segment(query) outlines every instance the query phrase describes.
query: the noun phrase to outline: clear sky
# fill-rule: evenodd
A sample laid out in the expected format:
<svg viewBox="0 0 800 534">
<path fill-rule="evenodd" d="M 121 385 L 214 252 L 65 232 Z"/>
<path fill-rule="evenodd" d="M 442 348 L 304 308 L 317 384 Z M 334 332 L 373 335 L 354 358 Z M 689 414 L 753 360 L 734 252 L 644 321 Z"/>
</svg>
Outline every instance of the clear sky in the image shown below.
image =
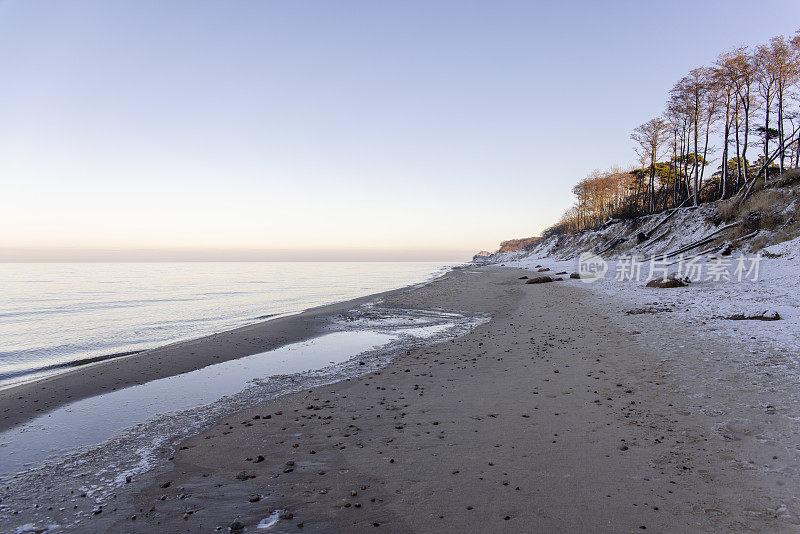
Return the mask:
<svg viewBox="0 0 800 534">
<path fill-rule="evenodd" d="M 691 68 L 712 62 L 719 53 L 741 44 L 758 44 L 777 34 L 792 34 L 800 24 L 799 1 L 721 2 L 360 1 L 69 1 L 0 0 L 0 258 L 45 258 L 66 254 L 79 259 L 83 250 L 113 250 L 120 259 L 133 249 L 177 251 L 183 257 L 249 258 L 274 253 L 281 258 L 323 259 L 345 253 L 358 258 L 464 259 L 479 249 L 495 250 L 500 240 L 539 234 L 571 204 L 571 186 L 592 169 L 634 162 L 629 133 L 634 127 L 661 112 L 670 86 Z"/>
</svg>

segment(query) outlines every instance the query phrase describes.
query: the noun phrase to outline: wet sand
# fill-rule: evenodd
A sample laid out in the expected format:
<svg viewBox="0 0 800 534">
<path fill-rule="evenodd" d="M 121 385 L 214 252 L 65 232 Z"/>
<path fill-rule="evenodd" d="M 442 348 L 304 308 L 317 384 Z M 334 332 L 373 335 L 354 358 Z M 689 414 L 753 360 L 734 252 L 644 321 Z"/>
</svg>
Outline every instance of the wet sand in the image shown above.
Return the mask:
<svg viewBox="0 0 800 534">
<path fill-rule="evenodd" d="M 331 319 L 366 302 L 408 290 L 405 288 L 310 309 L 301 313 L 266 321 L 176 344 L 86 365 L 42 379 L 0 389 L 0 432 L 68 403 L 85 398 L 143 383 L 196 370 L 211 365 L 271 350 L 284 345 L 301 341 L 326 333 Z"/>
<path fill-rule="evenodd" d="M 115 499 L 106 503 L 75 502 L 86 514 L 76 532 L 215 532 L 240 524 L 255 533 L 257 524 L 278 510 L 281 518 L 269 532 L 492 532 L 549 531 L 584 532 L 790 531 L 797 530 L 798 444 L 762 438 L 772 425 L 786 424 L 766 413 L 754 397 L 737 417 L 760 424 L 759 429 L 720 429 L 719 414 L 706 409 L 717 393 L 724 400 L 738 392 L 737 380 L 715 382 L 710 389 L 702 366 L 710 343 L 684 325 L 668 325 L 658 316 L 638 317 L 633 324 L 619 320 L 625 313 L 615 302 L 586 290 L 579 281 L 525 286 L 520 269 L 487 268 L 457 271 L 430 285 L 386 296 L 389 303 L 402 307 L 438 307 L 491 314 L 492 320 L 459 339 L 406 352 L 379 372 L 278 398 L 228 418 L 179 445 L 169 471 L 121 487 Z M 661 342 L 663 335 L 680 336 L 680 347 Z M 716 346 L 717 356 L 725 357 L 725 347 Z"/>
</svg>

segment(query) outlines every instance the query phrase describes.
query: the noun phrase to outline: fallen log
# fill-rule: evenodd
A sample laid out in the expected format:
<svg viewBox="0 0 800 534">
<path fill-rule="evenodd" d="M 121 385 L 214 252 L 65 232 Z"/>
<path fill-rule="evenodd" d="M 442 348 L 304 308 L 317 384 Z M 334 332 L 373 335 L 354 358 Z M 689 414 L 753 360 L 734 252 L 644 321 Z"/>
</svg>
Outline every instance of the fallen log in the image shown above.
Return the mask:
<svg viewBox="0 0 800 534">
<path fill-rule="evenodd" d="M 779 146 L 772 154 L 769 158 L 765 160 L 750 182 L 737 193 L 734 198 L 741 196 L 742 197 L 736 201 L 742 203 L 747 199 L 751 192 L 753 187 L 761 175 L 765 170 L 780 154 L 785 148 L 786 141 L 788 140 L 792 143 L 795 136 L 800 130 L 800 126 L 798 126 Z"/>
<path fill-rule="evenodd" d="M 623 238 L 618 238 L 614 240 L 613 240 L 610 245 L 601 250 L 596 252 L 598 256 L 617 246 L 625 241 L 625 239 Z"/>
<path fill-rule="evenodd" d="M 726 230 L 739 225 L 741 222 L 735 222 L 719 228 L 698 241 L 688 244 L 674 251 L 658 255 L 653 255 L 645 261 L 650 261 L 657 258 L 661 258 L 666 259 L 683 253 L 703 245 L 711 241 L 720 233 Z"/>
<path fill-rule="evenodd" d="M 641 245 L 641 248 L 645 248 L 655 242 L 659 240 L 669 234 L 670 230 L 666 230 L 665 232 L 658 236 L 649 240 Z"/>
</svg>

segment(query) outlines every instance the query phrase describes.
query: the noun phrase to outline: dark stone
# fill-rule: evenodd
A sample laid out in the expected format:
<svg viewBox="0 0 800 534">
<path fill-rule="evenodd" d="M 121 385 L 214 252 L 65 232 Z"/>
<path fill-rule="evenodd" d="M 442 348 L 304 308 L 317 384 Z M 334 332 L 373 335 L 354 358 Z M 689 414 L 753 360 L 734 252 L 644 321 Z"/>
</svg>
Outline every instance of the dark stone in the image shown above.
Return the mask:
<svg viewBox="0 0 800 534">
<path fill-rule="evenodd" d="M 544 283 L 553 282 L 553 278 L 549 276 L 540 276 L 528 280 L 527 279 L 526 284 L 539 284 Z"/>
<path fill-rule="evenodd" d="M 687 284 L 681 280 L 675 279 L 669 279 L 665 280 L 661 279 L 655 279 L 647 282 L 646 287 L 661 288 L 668 288 L 685 287 Z"/>
<path fill-rule="evenodd" d="M 724 318 L 731 320 L 751 320 L 770 321 L 774 321 L 782 319 L 777 311 L 764 311 L 758 314 L 735 314 Z"/>
<path fill-rule="evenodd" d="M 626 311 L 626 314 L 630 315 L 651 314 L 655 314 L 665 312 L 673 312 L 673 309 L 667 306 L 648 306 L 643 308 L 636 308 Z"/>
</svg>

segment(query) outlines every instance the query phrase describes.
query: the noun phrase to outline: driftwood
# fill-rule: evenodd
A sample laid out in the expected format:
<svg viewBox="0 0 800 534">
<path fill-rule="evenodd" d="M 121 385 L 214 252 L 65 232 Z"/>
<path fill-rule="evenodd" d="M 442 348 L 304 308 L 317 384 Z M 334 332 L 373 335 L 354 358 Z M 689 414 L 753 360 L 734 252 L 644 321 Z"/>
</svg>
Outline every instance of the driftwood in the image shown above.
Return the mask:
<svg viewBox="0 0 800 534">
<path fill-rule="evenodd" d="M 677 212 L 677 208 L 668 211 L 672 211 L 665 217 L 656 225 L 645 234 L 648 239 L 654 234 L 656 230 L 660 227 L 668 220 Z"/>
<path fill-rule="evenodd" d="M 665 223 L 676 213 L 682 209 L 682 205 L 677 207 L 670 209 L 668 214 L 654 227 L 645 234 L 648 238 L 660 227 Z M 600 255 L 627 241 L 622 237 L 619 238 L 612 240 L 609 245 L 595 253 Z M 669 230 L 665 232 L 658 237 L 651 239 L 640 246 L 643 248 L 660 239 L 668 234 Z M 698 206 L 692 206 L 687 209 L 693 209 Z"/>
<path fill-rule="evenodd" d="M 677 255 L 693 249 L 704 244 L 709 242 L 715 238 L 718 234 L 728 229 L 739 225 L 741 222 L 736 222 L 724 226 L 716 230 L 710 234 L 698 241 L 687 245 L 678 249 L 678 250 L 668 254 L 667 257 Z"/>
<path fill-rule="evenodd" d="M 622 237 L 618 237 L 613 239 L 608 246 L 598 252 L 594 252 L 594 254 L 598 255 L 602 254 L 624 242 L 626 239 Z M 572 254 L 566 257 L 563 257 L 561 261 L 570 261 L 576 258 L 580 254 Z"/>
<path fill-rule="evenodd" d="M 601 250 L 595 253 L 599 256 L 601 254 L 602 254 L 624 242 L 625 242 L 625 238 L 617 238 L 612 241 L 608 246 Z"/>
<path fill-rule="evenodd" d="M 709 254 L 714 252 L 720 248 L 718 245 L 703 251 L 687 257 L 681 260 L 673 262 L 669 264 L 670 266 L 680 262 L 693 259 L 704 255 Z M 742 236 L 731 241 L 731 243 L 735 243 L 753 237 L 760 232 L 757 229 L 756 231 L 744 236 Z"/>
<path fill-rule="evenodd" d="M 655 242 L 659 240 L 669 234 L 670 230 L 669 229 L 665 231 L 665 232 L 641 245 L 641 248 L 645 248 Z M 674 213 L 676 213 L 680 208 L 675 208 L 673 212 Z M 695 206 L 694 206 L 688 209 L 693 209 L 697 207 Z M 666 218 L 662 221 L 662 222 L 666 222 Z"/>
<path fill-rule="evenodd" d="M 674 265 L 681 262 L 681 261 L 685 261 L 690 260 L 716 251 L 720 247 L 716 247 L 716 246 L 709 249 L 707 249 L 701 252 L 681 259 L 668 264 L 670 266 Z"/>
<path fill-rule="evenodd" d="M 790 224 L 794 223 L 795 221 L 794 217 L 790 217 L 779 229 L 779 231 L 784 229 L 784 228 Z"/>
<path fill-rule="evenodd" d="M 793 140 L 794 136 L 800 131 L 800 126 L 798 126 L 779 146 L 765 162 L 760 167 L 758 171 L 751 180 L 749 180 L 750 183 L 741 189 L 734 198 L 741 196 L 738 200 L 740 203 L 745 201 L 749 196 L 753 187 L 761 175 L 765 170 L 779 155 L 784 149 L 786 144 L 786 140 Z"/>
<path fill-rule="evenodd" d="M 703 245 L 711 241 L 720 233 L 726 230 L 739 225 L 741 222 L 736 222 L 724 226 L 718 229 L 699 240 L 684 246 L 672 252 L 652 256 L 646 260 L 649 261 L 658 258 L 666 259 L 683 253 Z"/>
<path fill-rule="evenodd" d="M 670 230 L 669 229 L 664 232 L 658 236 L 651 239 L 641 245 L 641 248 L 645 248 L 655 242 L 659 240 L 669 234 Z"/>
<path fill-rule="evenodd" d="M 656 238 L 649 239 L 655 232 L 659 228 L 669 220 L 670 218 L 681 210 L 687 210 L 696 209 L 700 206 L 690 206 L 684 208 L 683 204 L 684 204 L 693 197 L 688 197 L 678 207 L 667 209 L 668 215 L 661 220 L 658 224 L 648 231 L 645 235 L 649 240 L 640 247 L 645 247 L 663 237 L 668 233 L 668 231 Z"/>
<path fill-rule="evenodd" d="M 736 242 L 751 238 L 758 234 L 761 230 L 757 230 L 749 234 L 735 239 L 731 242 Z"/>
</svg>

